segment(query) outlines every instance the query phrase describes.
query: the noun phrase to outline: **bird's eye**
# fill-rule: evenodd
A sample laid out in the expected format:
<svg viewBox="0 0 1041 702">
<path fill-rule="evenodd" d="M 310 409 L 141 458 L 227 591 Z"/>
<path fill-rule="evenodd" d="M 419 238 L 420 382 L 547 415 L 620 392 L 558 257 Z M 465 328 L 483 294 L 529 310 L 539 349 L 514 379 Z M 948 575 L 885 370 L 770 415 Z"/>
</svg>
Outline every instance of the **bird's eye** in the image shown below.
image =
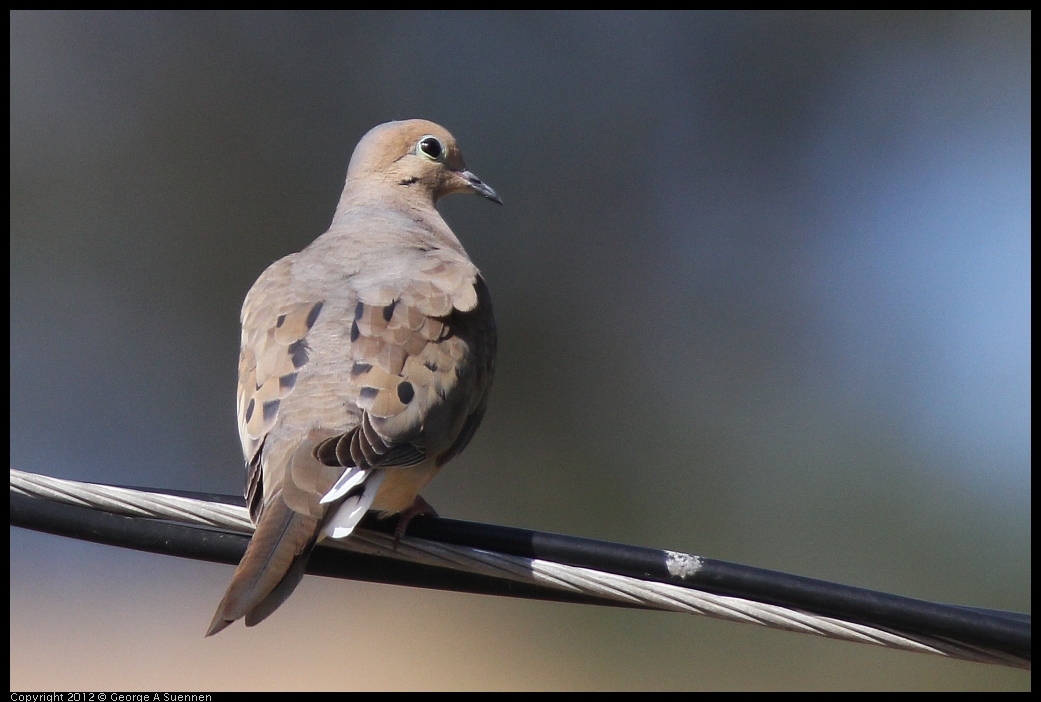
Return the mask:
<svg viewBox="0 0 1041 702">
<path fill-rule="evenodd" d="M 421 138 L 415 147 L 416 154 L 427 158 L 434 161 L 442 161 L 444 154 L 444 149 L 439 139 L 432 135 L 428 135 Z"/>
</svg>

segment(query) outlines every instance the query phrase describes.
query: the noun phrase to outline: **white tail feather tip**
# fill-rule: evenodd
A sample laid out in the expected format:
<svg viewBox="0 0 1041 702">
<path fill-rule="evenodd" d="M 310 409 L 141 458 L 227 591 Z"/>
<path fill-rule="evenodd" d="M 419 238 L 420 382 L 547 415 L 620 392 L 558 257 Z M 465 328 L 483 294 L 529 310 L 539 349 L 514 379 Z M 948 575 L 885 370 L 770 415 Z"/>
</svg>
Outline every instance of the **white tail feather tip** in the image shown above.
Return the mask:
<svg viewBox="0 0 1041 702">
<path fill-rule="evenodd" d="M 373 471 L 368 473 L 362 494 L 352 496 L 336 507 L 336 511 L 326 523 L 322 530 L 324 534 L 335 539 L 345 538 L 350 535 L 369 509 L 378 491 L 384 477 L 384 471 Z"/>
<path fill-rule="evenodd" d="M 352 489 L 363 482 L 368 475 L 368 471 L 353 467 L 345 471 L 330 490 L 321 498 L 319 504 L 327 504 L 335 501 L 341 498 L 345 495 Z"/>
</svg>

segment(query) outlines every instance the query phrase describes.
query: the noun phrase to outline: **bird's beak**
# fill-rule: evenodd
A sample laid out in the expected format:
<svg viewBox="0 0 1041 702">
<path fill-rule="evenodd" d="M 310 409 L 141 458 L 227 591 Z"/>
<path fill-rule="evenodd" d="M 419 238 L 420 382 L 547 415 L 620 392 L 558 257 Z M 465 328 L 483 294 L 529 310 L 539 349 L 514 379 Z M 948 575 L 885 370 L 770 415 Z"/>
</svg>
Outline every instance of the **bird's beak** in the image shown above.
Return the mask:
<svg viewBox="0 0 1041 702">
<path fill-rule="evenodd" d="M 502 201 L 494 189 L 483 182 L 474 174 L 468 170 L 458 173 L 467 183 L 472 191 L 498 204 L 503 205 Z"/>
</svg>

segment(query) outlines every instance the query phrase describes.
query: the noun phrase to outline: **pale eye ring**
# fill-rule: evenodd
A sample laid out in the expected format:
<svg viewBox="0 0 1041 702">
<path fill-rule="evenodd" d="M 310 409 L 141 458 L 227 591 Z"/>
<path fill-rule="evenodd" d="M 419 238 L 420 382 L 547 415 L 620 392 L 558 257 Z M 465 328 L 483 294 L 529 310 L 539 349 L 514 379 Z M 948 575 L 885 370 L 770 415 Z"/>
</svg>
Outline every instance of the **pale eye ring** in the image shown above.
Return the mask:
<svg viewBox="0 0 1041 702">
<path fill-rule="evenodd" d="M 415 150 L 416 155 L 424 157 L 433 161 L 442 161 L 445 155 L 445 151 L 444 147 L 439 139 L 432 135 L 426 135 L 419 140 L 416 145 Z"/>
</svg>

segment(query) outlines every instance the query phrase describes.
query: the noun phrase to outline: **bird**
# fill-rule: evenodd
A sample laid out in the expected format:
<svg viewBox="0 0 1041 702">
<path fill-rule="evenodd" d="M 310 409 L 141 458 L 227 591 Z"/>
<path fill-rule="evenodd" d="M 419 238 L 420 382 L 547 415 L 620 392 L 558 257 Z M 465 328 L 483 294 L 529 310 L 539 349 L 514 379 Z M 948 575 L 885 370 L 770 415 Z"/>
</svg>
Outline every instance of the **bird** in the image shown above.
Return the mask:
<svg viewBox="0 0 1041 702">
<path fill-rule="evenodd" d="M 276 261 L 261 274 L 246 296 L 242 309 L 237 399 L 238 430 L 246 466 L 245 498 L 255 530 L 205 636 L 212 636 L 242 617 L 252 627 L 276 610 L 300 583 L 312 550 L 320 540 L 347 538 L 369 509 L 379 516 L 399 515 L 397 538 L 414 515 L 435 512 L 418 494 L 444 464 L 460 453 L 471 440 L 485 413 L 495 365 L 497 336 L 488 285 L 434 205 L 445 195 L 470 192 L 502 205 L 498 193 L 467 169 L 455 138 L 444 128 L 425 119 L 387 122 L 368 131 L 356 146 L 348 166 L 345 185 L 328 230 L 302 250 Z"/>
</svg>

